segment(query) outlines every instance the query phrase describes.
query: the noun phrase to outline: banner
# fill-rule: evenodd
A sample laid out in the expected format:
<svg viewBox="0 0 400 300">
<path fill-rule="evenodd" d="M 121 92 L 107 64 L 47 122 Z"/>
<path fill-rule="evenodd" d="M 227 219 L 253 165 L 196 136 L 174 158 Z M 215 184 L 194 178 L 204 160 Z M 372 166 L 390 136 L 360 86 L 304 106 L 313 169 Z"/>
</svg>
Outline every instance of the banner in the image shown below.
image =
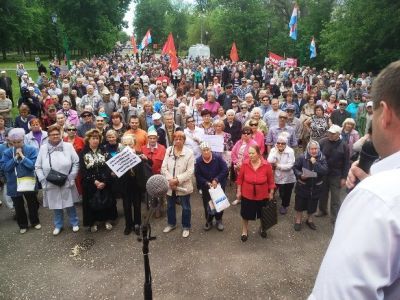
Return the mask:
<svg viewBox="0 0 400 300">
<path fill-rule="evenodd" d="M 280 66 L 280 61 L 284 60 L 284 58 L 274 53 L 270 52 L 269 53 L 269 62 L 274 65 L 276 66 Z"/>
<path fill-rule="evenodd" d="M 297 59 L 293 58 L 287 58 L 286 61 L 285 66 L 288 67 L 297 67 Z"/>
<path fill-rule="evenodd" d="M 236 44 L 237 43 L 233 42 L 230 53 L 230 58 L 232 62 L 236 62 L 239 61 L 239 58 L 237 50 Z"/>
</svg>

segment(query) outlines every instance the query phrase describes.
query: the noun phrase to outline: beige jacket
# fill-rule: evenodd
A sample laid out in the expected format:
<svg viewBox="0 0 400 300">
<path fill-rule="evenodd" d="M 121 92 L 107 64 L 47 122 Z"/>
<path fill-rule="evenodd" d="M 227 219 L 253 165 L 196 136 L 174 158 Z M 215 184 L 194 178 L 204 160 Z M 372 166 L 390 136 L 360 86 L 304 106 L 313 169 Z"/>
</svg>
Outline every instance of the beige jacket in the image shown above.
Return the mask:
<svg viewBox="0 0 400 300">
<path fill-rule="evenodd" d="M 192 193 L 193 191 L 192 177 L 194 173 L 194 157 L 193 153 L 191 149 L 183 145 L 183 149 L 179 157 L 175 160 L 173 152 L 173 146 L 167 147 L 167 149 L 162 165 L 161 170 L 161 174 L 165 176 L 167 180 L 169 180 L 175 177 L 179 180 L 178 188 L 176 191 L 176 196 L 182 196 L 187 195 Z M 167 195 L 172 196 L 172 191 L 169 187 Z M 173 176 L 174 168 L 175 166 L 175 176 Z"/>
</svg>

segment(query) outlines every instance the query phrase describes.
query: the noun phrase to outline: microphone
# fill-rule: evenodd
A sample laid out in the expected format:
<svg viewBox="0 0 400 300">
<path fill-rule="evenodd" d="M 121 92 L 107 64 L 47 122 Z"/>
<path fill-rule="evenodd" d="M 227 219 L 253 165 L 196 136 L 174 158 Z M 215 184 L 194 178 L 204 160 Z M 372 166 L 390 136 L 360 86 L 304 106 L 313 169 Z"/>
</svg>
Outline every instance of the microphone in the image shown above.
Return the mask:
<svg viewBox="0 0 400 300">
<path fill-rule="evenodd" d="M 360 152 L 358 167 L 362 169 L 364 172 L 369 173 L 371 167 L 374 162 L 378 159 L 379 159 L 379 154 L 377 153 L 372 141 L 366 141 L 363 145 Z"/>
<path fill-rule="evenodd" d="M 156 175 L 152 175 L 148 180 L 146 184 L 146 189 L 151 198 L 159 198 L 163 197 L 167 194 L 169 185 L 167 180 L 163 175 L 157 174 Z"/>
</svg>

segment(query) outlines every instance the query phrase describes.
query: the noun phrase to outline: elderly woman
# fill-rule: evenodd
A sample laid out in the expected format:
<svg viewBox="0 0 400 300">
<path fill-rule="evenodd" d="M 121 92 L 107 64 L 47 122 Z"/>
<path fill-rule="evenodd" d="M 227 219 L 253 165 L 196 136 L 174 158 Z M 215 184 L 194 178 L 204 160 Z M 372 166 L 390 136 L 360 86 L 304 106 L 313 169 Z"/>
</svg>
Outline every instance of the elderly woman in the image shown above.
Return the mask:
<svg viewBox="0 0 400 300">
<path fill-rule="evenodd" d="M 251 138 L 252 134 L 251 128 L 249 127 L 244 127 L 242 130 L 242 134 L 241 138 L 234 146 L 231 155 L 234 171 L 237 175 L 243 163 L 249 156 L 248 151 L 250 147 L 250 146 L 257 145 L 257 143 Z M 236 205 L 240 203 L 240 199 L 237 199 L 232 202 L 232 205 Z"/>
<path fill-rule="evenodd" d="M 214 121 L 220 120 L 223 121 L 226 119 L 226 116 L 224 108 L 221 105 L 218 109 L 217 114 L 213 119 L 214 119 Z"/>
<path fill-rule="evenodd" d="M 240 140 L 241 136 L 242 125 L 241 122 L 235 119 L 235 112 L 231 109 L 229 109 L 226 113 L 227 118 L 223 121 L 225 126 L 224 131 L 230 134 L 233 144 L 236 144 L 237 141 Z"/>
<path fill-rule="evenodd" d="M 250 116 L 248 104 L 246 102 L 242 102 L 240 105 L 240 112 L 236 113 L 235 117 L 236 117 L 237 120 L 241 122 L 243 126 L 249 120 Z"/>
<path fill-rule="evenodd" d="M 42 130 L 41 128 L 39 119 L 35 118 L 30 120 L 29 124 L 30 124 L 31 131 L 27 134 L 25 136 L 24 140 L 24 144 L 27 145 L 31 146 L 37 149 L 39 149 L 43 144 L 47 143 L 48 139 L 48 132 Z"/>
<path fill-rule="evenodd" d="M 201 114 L 203 121 L 200 127 L 204 129 L 204 133 L 208 135 L 214 135 L 215 131 L 212 123 L 211 112 L 206 109 L 204 109 L 201 113 Z"/>
<path fill-rule="evenodd" d="M 208 91 L 207 94 L 207 100 L 204 104 L 204 109 L 208 110 L 210 113 L 212 118 L 214 118 L 217 114 L 218 110 L 220 106 L 219 102 L 216 101 L 216 98 L 214 92 L 210 91 Z"/>
<path fill-rule="evenodd" d="M 256 121 L 254 120 L 250 120 L 249 125 L 252 131 L 252 138 L 257 144 L 260 148 L 261 154 L 263 155 L 265 151 L 265 138 L 264 134 L 259 128 L 259 124 L 258 122 L 263 120 Z"/>
<path fill-rule="evenodd" d="M 264 134 L 268 133 L 268 129 L 267 125 L 263 119 L 262 121 L 262 113 L 261 108 L 257 107 L 254 107 L 250 114 L 250 118 L 247 122 L 246 120 L 245 126 L 251 126 L 250 123 L 253 122 L 254 122 L 258 124 L 258 129 Z"/>
<path fill-rule="evenodd" d="M 31 146 L 24 145 L 24 139 L 25 131 L 21 128 L 15 128 L 10 131 L 8 137 L 12 145 L 12 147 L 6 149 L 4 152 L 0 162 L 1 168 L 5 173 L 7 188 L 7 195 L 11 197 L 15 209 L 17 222 L 19 226 L 21 235 L 28 230 L 28 220 L 25 208 L 25 202 L 26 200 L 29 216 L 29 220 L 32 227 L 39 230 L 41 227 L 38 215 L 38 211 L 39 205 L 36 194 L 37 190 L 37 185 L 28 190 L 19 192 L 18 189 L 18 179 L 23 178 L 26 180 L 35 181 L 35 176 L 34 169 L 37 156 L 37 149 Z"/>
<path fill-rule="evenodd" d="M 19 108 L 19 115 L 15 118 L 14 125 L 15 128 L 22 128 L 24 129 L 26 134 L 29 133 L 30 129 L 29 128 L 29 121 L 34 118 L 35 118 L 35 116 L 31 115 L 29 109 L 27 105 L 22 104 Z"/>
<path fill-rule="evenodd" d="M 224 191 L 225 190 L 227 174 L 228 174 L 228 169 L 226 164 L 220 155 L 214 155 L 211 151 L 210 145 L 206 142 L 202 142 L 200 146 L 202 153 L 202 155 L 196 159 L 195 168 L 195 174 L 198 187 L 201 189 L 206 222 L 203 229 L 207 231 L 212 228 L 212 222 L 215 216 L 217 229 L 221 232 L 224 228 L 222 221 L 223 212 L 212 214 L 209 205 L 211 198 L 209 191 L 210 188 L 216 188 L 219 183 Z"/>
<path fill-rule="evenodd" d="M 63 113 L 66 118 L 66 122 L 67 124 L 71 124 L 77 126 L 79 125 L 79 117 L 77 111 L 72 109 L 71 106 L 71 102 L 68 100 L 63 100 L 62 105 L 62 109 L 57 112 L 58 113 Z"/>
<path fill-rule="evenodd" d="M 125 225 L 124 234 L 128 235 L 134 230 L 135 234 L 138 235 L 140 234 L 141 217 L 141 196 L 145 189 L 145 177 L 143 165 L 143 162 L 141 162 L 123 175 L 120 179 L 120 183 L 123 202 L 123 206 L 125 219 Z M 121 141 L 123 146 L 128 147 L 135 153 L 135 139 L 133 135 L 128 134 L 123 136 Z M 143 155 L 140 153 L 136 153 L 138 155 L 143 159 Z M 132 206 L 133 208 L 133 219 L 132 216 Z"/>
<path fill-rule="evenodd" d="M 312 216 L 316 212 L 318 201 L 322 191 L 323 176 L 328 174 L 328 167 L 326 159 L 320 150 L 319 143 L 316 141 L 311 140 L 308 144 L 305 153 L 301 155 L 297 158 L 293 168 L 297 181 L 295 189 L 296 196 L 295 199 L 295 206 L 296 214 L 294 228 L 295 231 L 300 231 L 301 229 L 303 211 L 307 211 L 307 218 L 306 223 L 312 230 L 316 230 L 316 226 L 313 222 Z M 309 171 L 304 175 L 304 169 Z"/>
<path fill-rule="evenodd" d="M 177 110 L 174 118 L 175 120 L 175 124 L 181 128 L 183 129 L 187 127 L 186 120 L 189 115 L 189 114 L 187 110 L 187 105 L 184 103 L 180 103 L 178 106 L 178 110 Z"/>
<path fill-rule="evenodd" d="M 86 133 L 85 140 L 85 147 L 80 155 L 80 168 L 83 180 L 83 193 L 82 197 L 83 219 L 84 226 L 90 227 L 91 232 L 96 232 L 98 229 L 96 222 L 105 222 L 105 226 L 107 230 L 111 230 L 112 226 L 111 222 L 117 218 L 117 212 L 115 200 L 111 195 L 111 174 L 110 170 L 106 164 L 106 155 L 100 146 L 102 137 L 100 132 L 96 129 L 91 129 Z M 108 201 L 103 201 L 103 205 L 101 206 L 93 200 L 96 193 Z"/>
<path fill-rule="evenodd" d="M 48 130 L 49 138 L 47 143 L 41 146 L 35 166 L 36 172 L 38 179 L 41 183 L 44 192 L 43 199 L 43 206 L 48 208 L 54 211 L 54 224 L 55 228 L 53 232 L 55 236 L 59 234 L 63 228 L 63 209 L 66 209 L 72 229 L 76 233 L 79 229 L 79 222 L 74 204 L 78 199 L 78 192 L 74 182 L 79 170 L 79 158 L 72 144 L 63 142 L 59 125 L 52 125 Z M 47 180 L 48 175 L 52 169 L 68 176 L 64 184 L 59 186 Z"/>
<path fill-rule="evenodd" d="M 260 149 L 257 145 L 250 146 L 248 151 L 249 155 L 249 159 L 244 161 L 239 173 L 237 180 L 237 199 L 241 199 L 242 232 L 241 237 L 242 243 L 248 240 L 248 220 L 255 220 L 261 217 L 261 211 L 268 200 L 272 200 L 275 187 L 273 173 L 271 165 L 263 159 Z M 266 238 L 267 234 L 261 225 L 260 227 L 260 233 L 261 237 Z"/>
<path fill-rule="evenodd" d="M 286 214 L 289 206 L 293 188 L 296 181 L 296 179 L 292 168 L 295 162 L 295 157 L 294 150 L 287 145 L 288 141 L 288 137 L 286 133 L 281 133 L 278 137 L 274 148 L 272 148 L 268 156 L 268 161 L 272 166 L 274 170 L 274 175 L 275 183 L 279 191 L 279 194 L 282 201 L 282 204 L 279 211 L 282 216 Z"/>
<path fill-rule="evenodd" d="M 167 211 L 168 225 L 164 228 L 163 232 L 168 233 L 176 228 L 176 210 L 175 206 L 177 201 L 179 201 L 182 207 L 182 225 L 183 229 L 182 236 L 185 238 L 189 237 L 191 224 L 191 216 L 190 195 L 193 191 L 192 178 L 194 171 L 194 156 L 192 151 L 184 145 L 186 137 L 182 131 L 178 131 L 174 133 L 173 146 L 168 147 L 162 166 L 161 171 L 168 181 L 169 185 L 167 196 Z"/>
<path fill-rule="evenodd" d="M 342 128 L 341 139 L 346 142 L 349 147 L 349 150 L 350 158 L 352 157 L 354 153 L 353 146 L 359 139 L 360 138 L 359 133 L 355 130 L 356 124 L 356 122 L 351 118 L 346 118 L 343 123 Z"/>
<path fill-rule="evenodd" d="M 122 97 L 120 98 L 121 106 L 117 112 L 121 117 L 121 122 L 126 125 L 129 124 L 130 117 L 133 115 L 137 115 L 138 114 L 137 109 L 131 106 L 127 97 Z M 152 106 L 149 107 L 148 103 L 145 102 L 144 107 L 146 112 L 150 110 L 152 113 Z M 141 126 L 147 126 L 145 121 L 145 123 L 141 124 Z M 111 114 L 111 118 L 114 114 L 116 116 L 115 112 Z"/>
</svg>

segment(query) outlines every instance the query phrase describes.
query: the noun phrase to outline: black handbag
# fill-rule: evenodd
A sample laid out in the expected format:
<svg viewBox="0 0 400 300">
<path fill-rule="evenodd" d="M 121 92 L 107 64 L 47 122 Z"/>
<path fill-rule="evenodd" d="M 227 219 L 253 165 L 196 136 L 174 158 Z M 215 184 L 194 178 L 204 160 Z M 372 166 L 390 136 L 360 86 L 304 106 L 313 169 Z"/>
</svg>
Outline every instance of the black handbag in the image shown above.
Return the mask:
<svg viewBox="0 0 400 300">
<path fill-rule="evenodd" d="M 267 201 L 265 206 L 261 208 L 261 221 L 262 229 L 266 231 L 267 230 L 273 226 L 277 224 L 278 219 L 277 214 L 277 202 L 275 198 L 271 200 Z"/>
<path fill-rule="evenodd" d="M 64 185 L 68 177 L 68 174 L 64 174 L 55 170 L 52 168 L 51 159 L 51 154 L 49 151 L 49 159 L 50 171 L 45 179 L 49 182 L 60 187 Z"/>
<path fill-rule="evenodd" d="M 108 208 L 112 205 L 112 200 L 113 202 L 112 196 L 108 189 L 97 189 L 93 196 L 91 197 L 89 201 L 89 205 L 92 210 L 102 210 Z"/>
</svg>

